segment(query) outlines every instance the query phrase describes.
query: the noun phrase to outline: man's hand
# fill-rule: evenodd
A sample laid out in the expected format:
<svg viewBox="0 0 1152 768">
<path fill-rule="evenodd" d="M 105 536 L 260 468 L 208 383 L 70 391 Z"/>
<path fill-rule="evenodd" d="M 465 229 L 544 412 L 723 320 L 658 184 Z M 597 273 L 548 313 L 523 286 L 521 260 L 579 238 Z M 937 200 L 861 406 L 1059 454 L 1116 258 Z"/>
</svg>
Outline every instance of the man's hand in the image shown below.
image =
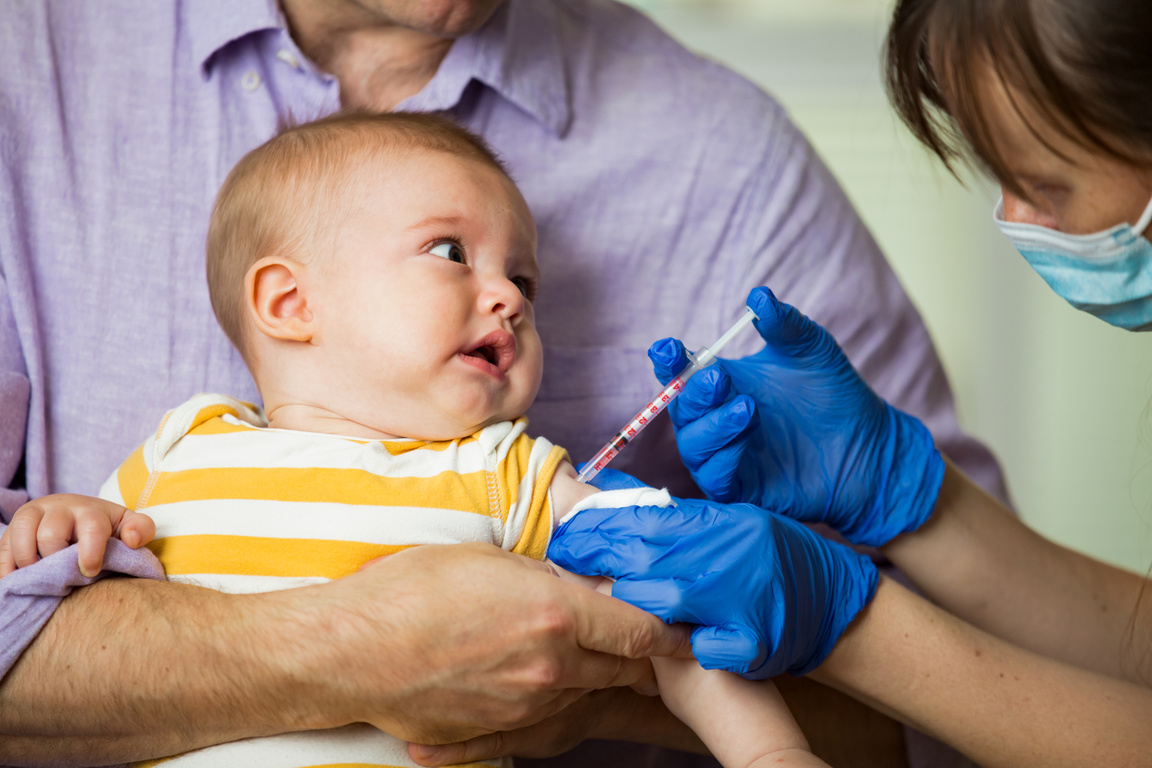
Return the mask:
<svg viewBox="0 0 1152 768">
<path fill-rule="evenodd" d="M 420 765 L 433 766 L 478 762 L 506 756 L 522 758 L 544 758 L 566 753 L 587 739 L 621 739 L 655 744 L 688 751 L 702 753 L 706 751 L 699 739 L 690 729 L 669 712 L 659 697 L 644 696 L 628 688 L 614 688 L 590 692 L 557 714 L 536 724 L 513 731 L 493 733 L 458 743 L 439 746 L 409 744 L 409 754 Z"/>
<path fill-rule="evenodd" d="M 628 689 L 615 688 L 589 692 L 558 713 L 542 721 L 518 730 L 488 734 L 463 742 L 438 746 L 409 744 L 409 752 L 412 759 L 422 765 L 435 766 L 475 762 L 512 755 L 523 757 L 549 757 L 567 752 L 588 738 L 598 738 L 604 722 L 605 711 L 615 697 L 627 696 Z"/>
<path fill-rule="evenodd" d="M 333 709 L 343 708 L 346 722 L 365 721 L 406 740 L 429 744 L 460 741 L 496 731 L 509 731 L 530 726 L 557 713 L 591 690 L 653 681 L 649 656 L 690 656 L 688 630 L 669 626 L 644 611 L 556 577 L 547 565 L 482 544 L 416 547 L 379 560 L 326 589 L 326 602 L 341 620 L 327 646 L 337 679 L 330 680 Z"/>
<path fill-rule="evenodd" d="M 102 582 L 71 595 L 0 684 L 0 762 L 118 763 L 164 756 L 242 738 L 368 722 L 407 740 L 430 744 L 460 741 L 496 731 L 522 729 L 559 711 L 589 690 L 651 680 L 650 655 L 688 656 L 688 633 L 634 607 L 556 577 L 546 565 L 482 544 L 413 547 L 332 583 L 259 594 L 229 595 L 189 585 L 119 579 Z M 45 680 L 64 680 L 68 686 L 46 686 Z"/>
</svg>

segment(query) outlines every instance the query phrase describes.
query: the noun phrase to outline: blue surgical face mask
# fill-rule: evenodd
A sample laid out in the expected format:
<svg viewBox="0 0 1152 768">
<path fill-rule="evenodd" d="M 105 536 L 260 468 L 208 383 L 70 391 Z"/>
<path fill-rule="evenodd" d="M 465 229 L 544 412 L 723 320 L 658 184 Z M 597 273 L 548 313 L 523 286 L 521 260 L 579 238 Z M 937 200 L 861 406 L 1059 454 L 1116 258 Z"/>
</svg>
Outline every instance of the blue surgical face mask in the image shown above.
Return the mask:
<svg viewBox="0 0 1152 768">
<path fill-rule="evenodd" d="M 994 210 L 994 219 L 1004 234 L 1050 287 L 1073 306 L 1116 326 L 1134 331 L 1152 330 L 1152 242 L 1141 235 L 1152 220 L 1152 200 L 1135 225 L 1121 224 L 1101 232 L 1084 235 L 1072 235 L 1036 225 L 1004 221 L 1002 197 Z"/>
</svg>

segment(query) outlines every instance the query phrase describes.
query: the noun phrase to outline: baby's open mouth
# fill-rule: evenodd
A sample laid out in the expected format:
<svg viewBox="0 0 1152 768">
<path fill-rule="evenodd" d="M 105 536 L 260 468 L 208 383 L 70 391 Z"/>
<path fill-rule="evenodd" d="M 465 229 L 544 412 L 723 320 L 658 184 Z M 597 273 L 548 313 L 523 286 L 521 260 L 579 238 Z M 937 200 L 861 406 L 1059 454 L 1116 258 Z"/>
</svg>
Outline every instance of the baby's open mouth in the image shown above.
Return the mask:
<svg viewBox="0 0 1152 768">
<path fill-rule="evenodd" d="M 503 330 L 499 330 L 490 333 L 478 341 L 475 347 L 463 352 L 464 356 L 479 359 L 496 368 L 502 373 L 506 372 L 511 367 L 516 355 L 516 341 L 513 335 Z"/>
<path fill-rule="evenodd" d="M 486 360 L 490 364 L 496 365 L 498 360 L 496 352 L 494 348 L 486 345 L 467 353 L 469 356 L 476 357 Z"/>
</svg>

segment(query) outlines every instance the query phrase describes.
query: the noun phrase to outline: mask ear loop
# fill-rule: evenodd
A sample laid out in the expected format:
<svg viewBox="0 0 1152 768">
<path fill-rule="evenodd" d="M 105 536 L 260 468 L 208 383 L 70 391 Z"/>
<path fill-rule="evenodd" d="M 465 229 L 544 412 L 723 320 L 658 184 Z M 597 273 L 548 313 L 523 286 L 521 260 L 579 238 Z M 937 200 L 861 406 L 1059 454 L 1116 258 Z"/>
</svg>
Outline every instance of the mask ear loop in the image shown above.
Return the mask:
<svg viewBox="0 0 1152 768">
<path fill-rule="evenodd" d="M 1133 226 L 1133 230 L 1138 236 L 1142 236 L 1145 231 L 1152 222 L 1152 200 L 1151 198 L 1143 213 L 1137 223 Z"/>
</svg>

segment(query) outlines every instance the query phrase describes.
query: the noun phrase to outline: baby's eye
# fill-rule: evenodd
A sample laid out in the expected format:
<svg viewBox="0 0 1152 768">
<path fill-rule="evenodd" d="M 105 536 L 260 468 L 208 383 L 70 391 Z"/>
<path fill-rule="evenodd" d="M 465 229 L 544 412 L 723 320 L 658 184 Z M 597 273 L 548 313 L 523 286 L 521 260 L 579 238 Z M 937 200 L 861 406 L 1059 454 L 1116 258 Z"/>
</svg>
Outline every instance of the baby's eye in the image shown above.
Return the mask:
<svg viewBox="0 0 1152 768">
<path fill-rule="evenodd" d="M 515 277 L 510 280 L 529 301 L 533 300 L 535 296 L 537 285 L 535 280 L 527 277 Z"/>
<path fill-rule="evenodd" d="M 432 247 L 429 252 L 453 262 L 464 263 L 465 259 L 463 251 L 458 244 L 451 242 L 444 242 Z"/>
</svg>

